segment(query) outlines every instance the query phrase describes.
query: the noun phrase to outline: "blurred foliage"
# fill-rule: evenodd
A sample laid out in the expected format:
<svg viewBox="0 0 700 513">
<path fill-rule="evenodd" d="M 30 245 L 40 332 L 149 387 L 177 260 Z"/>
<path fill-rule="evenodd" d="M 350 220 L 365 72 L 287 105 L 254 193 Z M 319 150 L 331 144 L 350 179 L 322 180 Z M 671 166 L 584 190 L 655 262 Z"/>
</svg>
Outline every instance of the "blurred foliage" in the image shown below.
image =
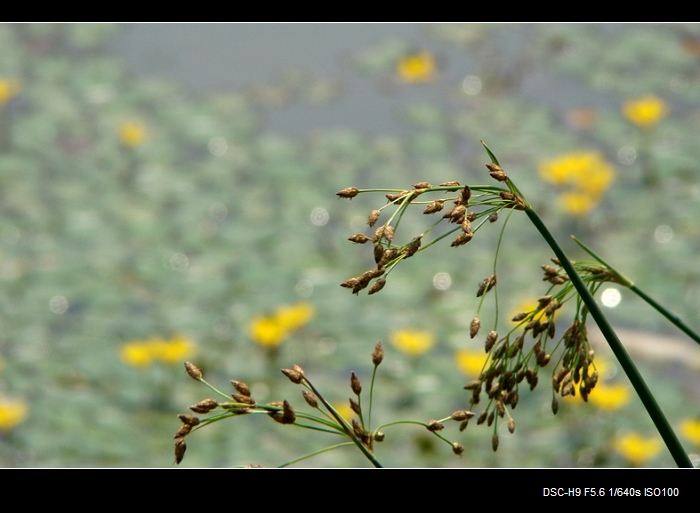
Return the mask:
<svg viewBox="0 0 700 513">
<path fill-rule="evenodd" d="M 376 419 L 381 423 L 406 418 L 440 418 L 466 406 L 465 373 L 474 367 L 465 351 L 481 350 L 481 343 L 468 337 L 477 284 L 491 273 L 497 230 L 462 249 L 437 244 L 426 258 L 408 261 L 379 295 L 355 297 L 337 287 L 345 278 L 374 264 L 345 239 L 365 229 L 373 198 L 336 202 L 335 192 L 347 186 L 408 188 L 414 181 L 488 183 L 480 139 L 488 142 L 519 187 L 563 242 L 573 232 L 693 326 L 700 326 L 700 223 L 700 148 L 695 140 L 700 126 L 700 27 L 696 25 L 429 25 L 416 41 L 389 41 L 361 49 L 344 64 L 402 104 L 396 116 L 407 128 L 406 134 L 371 137 L 344 130 L 317 132 L 290 139 L 264 130 L 267 110 L 296 101 L 322 106 L 342 95 L 347 85 L 335 75 L 314 80 L 288 73 L 277 83 L 195 97 L 176 84 L 135 78 L 105 47 L 118 25 L 0 25 L 0 446 L 0 466 L 166 466 L 172 462 L 172 434 L 178 427 L 176 415 L 204 397 L 168 354 L 192 354 L 213 384 L 245 379 L 258 401 L 287 399 L 302 404 L 278 369 L 300 363 L 332 402 L 347 400 L 347 372 L 369 373 L 375 340 L 393 340 L 378 378 Z M 491 452 L 489 431 L 473 425 L 457 437 L 467 450 L 460 460 L 415 428 L 391 428 L 377 453 L 385 464 L 397 466 L 673 466 L 667 452 L 641 451 L 643 439 L 619 440 L 633 430 L 650 437 L 655 430 L 635 397 L 615 408 L 580 403 L 563 405 L 556 419 L 550 413 L 551 395 L 541 388 L 520 398 L 517 433 L 502 432 L 499 453 Z M 264 418 L 242 418 L 212 426 L 189 439 L 185 466 L 275 465 L 324 446 L 324 434 L 310 437 Z M 552 255 L 524 218 L 512 217 L 497 269 L 501 306 L 509 311 L 542 294 L 539 267 Z M 698 377 L 680 359 L 639 363 L 674 427 L 684 426 L 689 448 L 697 449 Z M 594 155 L 615 177 L 596 189 L 595 205 L 571 210 L 559 195 L 572 193 L 540 180 L 538 168 L 573 151 Z M 615 324 L 644 331 L 670 331 L 667 323 L 622 289 L 622 303 L 608 313 Z M 342 449 L 302 463 L 309 466 L 367 465 L 354 449 Z M 653 111 L 630 117 L 628 102 L 652 97 L 662 103 L 652 124 Z M 280 324 L 282 305 L 303 304 L 308 315 L 293 326 Z M 411 98 L 411 88 L 437 88 L 444 92 L 441 103 Z M 402 220 L 404 233 L 425 229 L 419 215 Z M 574 101 L 549 101 L 564 89 L 575 91 Z M 457 70 L 451 63 L 466 55 L 472 64 Z M 124 354 L 127 347 L 142 357 L 140 366 Z M 568 182 L 585 188 L 585 173 Z"/>
</svg>

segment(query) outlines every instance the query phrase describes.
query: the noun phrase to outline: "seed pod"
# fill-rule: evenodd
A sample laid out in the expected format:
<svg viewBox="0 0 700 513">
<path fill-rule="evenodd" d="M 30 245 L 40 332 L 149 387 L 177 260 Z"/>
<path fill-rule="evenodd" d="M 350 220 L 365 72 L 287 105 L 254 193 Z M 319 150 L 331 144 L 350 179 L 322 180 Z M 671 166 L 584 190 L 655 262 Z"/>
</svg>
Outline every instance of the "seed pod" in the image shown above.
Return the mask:
<svg viewBox="0 0 700 513">
<path fill-rule="evenodd" d="M 348 238 L 348 240 L 354 243 L 359 244 L 364 244 L 370 240 L 369 237 L 364 234 L 360 233 L 358 233 Z"/>
<path fill-rule="evenodd" d="M 491 177 L 500 182 L 506 181 L 509 177 L 507 175 L 501 167 L 493 163 L 489 163 L 485 165 L 489 169 L 489 173 Z"/>
<path fill-rule="evenodd" d="M 481 381 L 479 380 L 472 380 L 463 388 L 467 390 L 472 390 L 472 391 L 481 389 Z"/>
<path fill-rule="evenodd" d="M 242 395 L 250 397 L 251 395 L 249 387 L 246 383 L 239 381 L 235 380 L 231 380 L 231 383 L 234 388 Z"/>
<path fill-rule="evenodd" d="M 488 415 L 487 422 L 487 426 L 490 427 L 493 423 L 495 419 L 495 410 Z"/>
<path fill-rule="evenodd" d="M 448 222 L 456 224 L 462 223 L 464 219 L 466 212 L 466 207 L 463 205 L 457 205 L 451 210 L 442 217 L 451 220 Z"/>
<path fill-rule="evenodd" d="M 492 437 L 492 448 L 494 452 L 496 452 L 498 448 L 499 444 L 499 438 L 497 434 L 494 434 Z"/>
<path fill-rule="evenodd" d="M 372 210 L 372 211 L 368 217 L 368 226 L 373 227 L 377 221 L 379 217 L 381 212 L 378 210 Z"/>
<path fill-rule="evenodd" d="M 420 181 L 412 185 L 415 189 L 424 189 L 429 188 L 431 187 L 429 183 L 424 181 Z"/>
<path fill-rule="evenodd" d="M 357 415 L 361 415 L 361 409 L 360 405 L 358 401 L 352 398 L 349 398 L 349 402 L 351 410 Z"/>
<path fill-rule="evenodd" d="M 302 389 L 302 394 L 307 404 L 313 408 L 318 408 L 318 403 L 316 398 L 314 394 L 305 389 Z"/>
<path fill-rule="evenodd" d="M 367 295 L 371 295 L 376 293 L 382 290 L 386 284 L 386 280 L 382 279 L 378 279 L 374 283 L 370 288 Z"/>
<path fill-rule="evenodd" d="M 296 384 L 300 384 L 303 380 L 303 374 L 297 370 L 291 369 L 281 369 L 281 371 L 292 383 Z"/>
<path fill-rule="evenodd" d="M 200 422 L 199 418 L 195 417 L 194 415 L 188 414 L 179 414 L 178 417 L 184 425 L 185 424 L 192 426 L 197 426 Z"/>
<path fill-rule="evenodd" d="M 444 182 L 439 185 L 442 187 L 450 187 L 454 186 L 456 188 L 452 189 L 447 190 L 452 192 L 458 190 L 459 185 L 460 186 L 459 182 L 453 181 L 447 181 L 449 182 Z"/>
<path fill-rule="evenodd" d="M 203 379 L 203 375 L 200 369 L 196 366 L 190 362 L 186 361 L 185 360 L 184 365 L 187 374 L 194 380 L 199 381 Z"/>
<path fill-rule="evenodd" d="M 185 452 L 187 447 L 184 438 L 178 438 L 175 443 L 175 463 L 178 464 L 183 460 Z"/>
<path fill-rule="evenodd" d="M 460 199 L 462 204 L 466 206 L 468 202 L 471 197 L 471 191 L 469 186 L 465 185 L 461 192 L 461 196 Z"/>
<path fill-rule="evenodd" d="M 479 416 L 477 420 L 477 425 L 479 425 L 483 424 L 486 420 L 488 415 L 488 411 L 483 411 Z"/>
<path fill-rule="evenodd" d="M 423 237 L 418 237 L 411 242 L 406 249 L 404 258 L 408 258 L 412 256 L 417 252 L 421 245 L 421 238 Z"/>
<path fill-rule="evenodd" d="M 559 404 L 556 398 L 554 399 L 553 399 L 551 407 L 552 409 L 553 414 L 555 415 L 558 413 L 559 409 Z"/>
<path fill-rule="evenodd" d="M 247 404 L 252 406 L 256 406 L 256 402 L 250 397 L 239 393 L 235 393 L 231 395 L 235 402 L 243 404 Z"/>
<path fill-rule="evenodd" d="M 515 429 L 515 423 L 513 418 L 509 418 L 507 426 L 508 426 L 508 429 L 511 434 L 514 433 Z"/>
<path fill-rule="evenodd" d="M 471 418 L 476 414 L 468 410 L 459 410 L 454 412 L 453 412 L 451 416 L 451 419 L 457 421 L 462 421 L 467 420 Z"/>
<path fill-rule="evenodd" d="M 351 388 L 353 392 L 357 395 L 361 395 L 362 387 L 361 382 L 357 375 L 353 372 L 351 372 Z"/>
<path fill-rule="evenodd" d="M 385 437 L 385 435 L 383 432 L 379 431 L 376 431 L 373 437 L 376 442 L 380 442 L 384 441 Z"/>
<path fill-rule="evenodd" d="M 360 190 L 354 187 L 348 187 L 337 192 L 336 195 L 340 197 L 341 198 L 346 198 L 351 199 L 356 196 L 358 195 L 359 191 Z"/>
<path fill-rule="evenodd" d="M 390 226 L 386 226 L 383 234 L 384 238 L 390 241 L 393 239 L 394 233 L 394 228 Z"/>
<path fill-rule="evenodd" d="M 523 320 L 530 314 L 527 312 L 521 312 L 514 316 L 512 319 L 513 322 L 518 322 Z"/>
<path fill-rule="evenodd" d="M 353 418 L 351 422 L 352 427 L 355 434 L 358 438 L 362 439 L 364 436 L 364 431 L 360 423 L 357 419 Z"/>
<path fill-rule="evenodd" d="M 194 405 L 190 406 L 190 409 L 196 413 L 204 414 L 214 409 L 218 406 L 218 402 L 213 399 L 205 399 Z"/>
<path fill-rule="evenodd" d="M 470 233 L 462 232 L 459 236 L 455 238 L 451 245 L 451 247 L 457 247 L 465 244 L 472 240 L 474 234 Z"/>
<path fill-rule="evenodd" d="M 372 354 L 372 361 L 375 366 L 376 366 L 380 365 L 384 358 L 384 353 L 381 341 L 378 341 Z"/>
<path fill-rule="evenodd" d="M 464 448 L 460 443 L 456 442 L 455 441 L 452 445 L 452 447 L 453 453 L 457 455 L 457 456 L 461 456 L 464 452 Z"/>
<path fill-rule="evenodd" d="M 498 213 L 496 212 L 492 212 L 488 217 L 489 222 L 492 223 L 496 222 L 498 219 Z"/>
<path fill-rule="evenodd" d="M 472 230 L 471 223 L 468 218 L 465 217 L 461 224 L 461 229 L 462 227 L 463 232 L 471 234 L 473 233 Z"/>
<path fill-rule="evenodd" d="M 444 201 L 442 200 L 436 200 L 430 204 L 424 209 L 423 213 L 426 214 L 431 214 L 439 212 L 443 209 L 444 205 Z"/>
<path fill-rule="evenodd" d="M 497 340 L 498 335 L 496 330 L 491 330 L 487 336 L 485 344 L 485 352 L 488 353 L 490 352 Z"/>
<path fill-rule="evenodd" d="M 440 423 L 435 420 L 430 420 L 427 426 L 427 429 L 432 432 L 440 431 L 440 430 L 444 429 L 445 426 L 441 423 Z"/>
<path fill-rule="evenodd" d="M 359 280 L 355 277 L 354 277 L 345 281 L 344 283 L 340 284 L 341 287 L 348 288 L 354 288 L 357 284 Z"/>
<path fill-rule="evenodd" d="M 175 439 L 182 438 L 189 434 L 193 426 L 192 426 L 188 424 L 182 424 L 176 433 L 173 438 Z"/>
<path fill-rule="evenodd" d="M 480 319 L 476 316 L 472 321 L 470 327 L 470 336 L 472 339 L 478 334 L 480 327 Z"/>
</svg>

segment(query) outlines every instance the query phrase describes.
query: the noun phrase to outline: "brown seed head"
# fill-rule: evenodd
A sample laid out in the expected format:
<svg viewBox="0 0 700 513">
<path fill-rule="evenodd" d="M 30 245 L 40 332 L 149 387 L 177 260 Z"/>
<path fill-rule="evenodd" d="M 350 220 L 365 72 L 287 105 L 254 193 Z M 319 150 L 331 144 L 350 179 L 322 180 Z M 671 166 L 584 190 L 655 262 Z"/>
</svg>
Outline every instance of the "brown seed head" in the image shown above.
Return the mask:
<svg viewBox="0 0 700 513">
<path fill-rule="evenodd" d="M 359 191 L 360 190 L 354 187 L 348 187 L 337 192 L 336 195 L 340 197 L 341 198 L 346 198 L 351 199 L 356 196 L 358 195 Z"/>
<path fill-rule="evenodd" d="M 511 434 L 514 433 L 515 429 L 515 423 L 513 418 L 509 418 L 508 423 L 508 429 Z"/>
<path fill-rule="evenodd" d="M 189 414 L 179 414 L 178 417 L 181 421 L 183 424 L 187 424 L 193 426 L 197 426 L 200 422 L 199 418 L 193 415 Z"/>
<path fill-rule="evenodd" d="M 431 186 L 428 182 L 422 181 L 421 181 L 411 185 L 416 189 L 423 189 L 430 188 Z"/>
<path fill-rule="evenodd" d="M 498 213 L 496 212 L 492 212 L 488 217 L 489 222 L 492 223 L 496 222 L 498 219 Z"/>
<path fill-rule="evenodd" d="M 364 436 L 364 431 L 360 423 L 357 419 L 353 418 L 351 422 L 352 427 L 355 434 L 358 438 L 362 439 Z"/>
<path fill-rule="evenodd" d="M 382 279 L 378 279 L 374 283 L 370 288 L 367 295 L 371 295 L 376 293 L 382 290 L 386 284 L 386 280 Z"/>
<path fill-rule="evenodd" d="M 381 364 L 384 358 L 384 351 L 382 346 L 381 341 L 378 341 L 372 354 L 372 361 L 375 366 L 377 366 Z"/>
<path fill-rule="evenodd" d="M 440 430 L 444 429 L 445 426 L 441 423 L 440 423 L 435 420 L 430 420 L 427 426 L 427 429 L 432 432 L 440 431 Z"/>
<path fill-rule="evenodd" d="M 424 209 L 423 213 L 426 214 L 431 214 L 439 212 L 443 209 L 444 205 L 444 201 L 442 200 L 436 200 L 430 204 Z"/>
<path fill-rule="evenodd" d="M 477 425 L 479 425 L 483 424 L 486 420 L 488 415 L 488 411 L 483 411 L 479 416 L 477 420 Z"/>
<path fill-rule="evenodd" d="M 249 396 L 244 395 L 239 393 L 233 393 L 232 397 L 236 403 L 245 404 L 252 405 L 250 406 L 255 406 L 256 404 L 255 400 L 254 400 Z"/>
<path fill-rule="evenodd" d="M 361 395 L 362 387 L 361 382 L 357 375 L 353 372 L 351 372 L 351 388 L 353 392 L 357 395 Z"/>
<path fill-rule="evenodd" d="M 204 414 L 214 409 L 218 406 L 218 402 L 213 399 L 206 399 L 194 405 L 190 406 L 190 409 L 196 413 Z"/>
<path fill-rule="evenodd" d="M 379 265 L 381 263 L 384 253 L 384 248 L 381 243 L 375 243 L 374 247 L 373 248 L 373 254 L 375 262 Z"/>
<path fill-rule="evenodd" d="M 313 408 L 318 408 L 318 403 L 316 398 L 314 394 L 305 389 L 302 389 L 302 394 L 307 404 Z"/>
<path fill-rule="evenodd" d="M 200 369 L 191 362 L 185 361 L 184 364 L 186 372 L 192 379 L 199 381 L 203 379 L 203 375 Z"/>
<path fill-rule="evenodd" d="M 369 237 L 364 234 L 360 233 L 358 233 L 348 238 L 348 240 L 354 243 L 359 244 L 364 244 L 370 240 Z"/>
<path fill-rule="evenodd" d="M 490 176 L 498 181 L 502 182 L 507 180 L 508 176 L 501 167 L 493 163 L 489 163 L 485 165 L 489 170 Z"/>
<path fill-rule="evenodd" d="M 368 217 L 368 226 L 373 227 L 377 221 L 379 217 L 381 212 L 378 210 L 372 210 L 372 211 Z"/>
<path fill-rule="evenodd" d="M 405 251 L 404 258 L 408 258 L 414 255 L 419 249 L 421 245 L 421 238 L 423 237 L 418 237 L 412 241 L 408 246 Z"/>
<path fill-rule="evenodd" d="M 480 319 L 476 316 L 472 321 L 470 327 L 470 337 L 473 339 L 478 333 L 481 325 L 480 323 Z"/>
<path fill-rule="evenodd" d="M 459 410 L 454 412 L 453 412 L 451 416 L 451 419 L 457 421 L 463 421 L 467 420 L 471 418 L 476 414 L 468 410 Z"/>
<path fill-rule="evenodd" d="M 497 434 L 494 434 L 492 437 L 492 448 L 494 452 L 496 452 L 498 448 L 499 444 L 499 438 Z"/>
<path fill-rule="evenodd" d="M 235 380 L 231 380 L 231 383 L 234 388 L 241 394 L 245 396 L 251 396 L 250 390 L 248 385 L 244 382 L 239 381 Z"/>
<path fill-rule="evenodd" d="M 551 407 L 552 409 L 553 414 L 555 415 L 558 413 L 559 409 L 559 404 L 557 400 L 555 399 L 553 399 Z"/>
<path fill-rule="evenodd" d="M 304 377 L 302 373 L 292 369 L 281 369 L 281 371 L 291 382 L 295 384 L 299 384 L 303 381 Z"/>
<path fill-rule="evenodd" d="M 465 450 L 463 446 L 459 443 L 455 441 L 452 445 L 452 449 L 454 454 L 461 457 Z"/>
<path fill-rule="evenodd" d="M 360 405 L 358 401 L 352 398 L 349 398 L 349 402 L 351 410 L 358 415 L 361 415 L 361 409 Z"/>
<path fill-rule="evenodd" d="M 175 463 L 178 464 L 183 460 L 186 449 L 186 444 L 184 438 L 176 439 L 175 446 Z"/>
<path fill-rule="evenodd" d="M 485 344 L 485 353 L 489 353 L 495 344 L 497 340 L 498 336 L 497 331 L 493 330 L 492 329 L 487 336 Z"/>
<path fill-rule="evenodd" d="M 340 284 L 341 287 L 348 288 L 354 288 L 357 284 L 359 280 L 355 277 L 354 277 L 345 281 L 344 283 Z"/>
<path fill-rule="evenodd" d="M 192 426 L 188 424 L 184 424 L 180 426 L 173 438 L 175 439 L 182 438 L 189 434 L 192 428 Z"/>
<path fill-rule="evenodd" d="M 451 245 L 451 247 L 457 247 L 465 244 L 472 240 L 474 234 L 470 233 L 462 232 L 459 236 L 455 238 Z"/>
</svg>

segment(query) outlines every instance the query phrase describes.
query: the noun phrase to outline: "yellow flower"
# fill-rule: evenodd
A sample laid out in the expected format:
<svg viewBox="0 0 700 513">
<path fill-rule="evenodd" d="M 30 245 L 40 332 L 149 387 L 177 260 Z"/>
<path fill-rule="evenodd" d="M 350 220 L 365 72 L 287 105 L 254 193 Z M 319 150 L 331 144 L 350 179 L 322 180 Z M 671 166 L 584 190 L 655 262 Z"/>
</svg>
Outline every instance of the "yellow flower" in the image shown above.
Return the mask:
<svg viewBox="0 0 700 513">
<path fill-rule="evenodd" d="M 160 360 L 167 364 L 172 365 L 180 364 L 181 362 L 190 358 L 196 354 L 196 346 L 192 341 L 183 335 L 177 335 L 169 341 L 163 344 L 159 344 L 157 354 Z"/>
<path fill-rule="evenodd" d="M 599 382 L 589 395 L 589 401 L 597 407 L 603 410 L 615 411 L 621 408 L 629 402 L 631 398 L 630 390 L 627 385 L 620 383 L 608 385 Z"/>
<path fill-rule="evenodd" d="M 613 181 L 615 172 L 613 166 L 608 163 L 599 152 L 585 152 L 579 151 L 561 155 L 551 160 L 540 163 L 539 168 L 539 174 L 546 181 L 558 187 L 565 188 L 565 192 L 561 195 L 558 202 L 561 209 L 575 216 L 584 215 L 596 206 Z"/>
<path fill-rule="evenodd" d="M 435 338 L 433 334 L 429 332 L 410 330 L 400 330 L 393 332 L 390 336 L 390 340 L 393 346 L 411 356 L 417 356 L 429 350 L 435 343 Z"/>
<path fill-rule="evenodd" d="M 132 341 L 122 345 L 120 352 L 120 357 L 123 362 L 133 367 L 147 367 L 152 363 L 155 357 L 151 346 L 140 341 Z"/>
<path fill-rule="evenodd" d="M 669 109 L 667 104 L 661 99 L 652 95 L 635 100 L 628 101 L 623 104 L 622 110 L 625 117 L 633 123 L 644 128 L 650 127 L 656 124 L 668 114 Z"/>
<path fill-rule="evenodd" d="M 400 60 L 397 66 L 397 72 L 401 80 L 411 83 L 422 82 L 428 82 L 432 80 L 436 72 L 436 66 L 434 58 L 429 52 L 422 52 L 415 54 L 406 56 Z"/>
<path fill-rule="evenodd" d="M 270 317 L 262 316 L 256 317 L 250 324 L 250 335 L 253 340 L 260 345 L 267 348 L 274 348 L 281 344 L 290 333 L 304 326 L 313 318 L 314 312 L 313 306 L 307 303 L 301 303 L 291 306 L 284 306 L 277 309 L 274 315 Z"/>
<path fill-rule="evenodd" d="M 455 358 L 458 368 L 468 376 L 477 376 L 481 373 L 488 356 L 484 351 L 478 351 L 463 349 L 455 353 Z"/>
<path fill-rule="evenodd" d="M 308 303 L 301 303 L 291 306 L 286 306 L 278 308 L 275 313 L 275 317 L 284 330 L 289 331 L 293 331 L 302 327 L 308 323 L 313 317 L 314 313 L 314 309 L 312 305 Z"/>
<path fill-rule="evenodd" d="M 640 466 L 657 455 L 661 451 L 662 443 L 657 437 L 646 438 L 636 433 L 631 433 L 624 436 L 618 437 L 613 440 L 613 448 L 627 460 L 632 466 Z"/>
<path fill-rule="evenodd" d="M 146 131 L 144 126 L 138 123 L 131 122 L 127 122 L 121 124 L 118 130 L 118 135 L 121 142 L 128 147 L 138 147 L 144 143 L 146 135 Z"/>
<path fill-rule="evenodd" d="M 681 433 L 684 437 L 695 445 L 700 447 L 700 419 L 686 419 L 681 423 L 680 430 Z"/>
<path fill-rule="evenodd" d="M 15 79 L 0 79 L 0 105 L 4 105 L 20 93 L 22 88 L 20 82 Z"/>
<path fill-rule="evenodd" d="M 28 408 L 25 402 L 21 400 L 8 400 L 0 398 L 0 431 L 8 431 L 21 422 L 27 417 Z"/>
<path fill-rule="evenodd" d="M 338 402 L 332 404 L 333 408 L 346 420 L 351 419 L 355 414 L 347 402 Z"/>
</svg>

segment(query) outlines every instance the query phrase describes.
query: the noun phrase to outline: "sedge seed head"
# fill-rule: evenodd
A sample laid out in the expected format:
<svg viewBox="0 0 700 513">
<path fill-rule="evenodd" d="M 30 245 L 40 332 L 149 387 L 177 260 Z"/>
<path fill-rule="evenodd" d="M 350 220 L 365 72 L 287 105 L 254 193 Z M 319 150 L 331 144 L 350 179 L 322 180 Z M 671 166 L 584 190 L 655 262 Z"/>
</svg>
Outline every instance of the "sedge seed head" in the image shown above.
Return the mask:
<svg viewBox="0 0 700 513">
<path fill-rule="evenodd" d="M 350 187 L 340 190 L 335 194 L 341 198 L 346 198 L 351 199 L 354 197 L 358 195 L 359 191 L 360 190 L 354 187 Z"/>
<path fill-rule="evenodd" d="M 359 378 L 354 372 L 355 371 L 351 372 L 351 388 L 353 392 L 357 395 L 361 395 L 362 387 L 361 382 Z"/>
<path fill-rule="evenodd" d="M 470 337 L 473 339 L 478 333 L 481 325 L 479 317 L 475 317 L 472 321 L 470 325 Z"/>
<path fill-rule="evenodd" d="M 187 374 L 194 380 L 199 381 L 203 379 L 203 374 L 201 370 L 191 362 L 185 361 L 184 366 Z"/>
<path fill-rule="evenodd" d="M 281 371 L 292 383 L 296 384 L 300 384 L 303 380 L 303 373 L 293 369 L 281 369 Z"/>
<path fill-rule="evenodd" d="M 372 354 L 372 361 L 375 366 L 377 366 L 381 364 L 384 358 L 384 351 L 382 346 L 381 341 L 378 341 Z"/>
<path fill-rule="evenodd" d="M 456 442 L 455 441 L 452 445 L 452 449 L 454 454 L 461 457 L 461 456 L 464 452 L 464 448 L 460 443 Z"/>
<path fill-rule="evenodd" d="M 378 210 L 372 210 L 368 217 L 368 226 L 373 227 L 379 218 L 381 212 Z"/>
</svg>

